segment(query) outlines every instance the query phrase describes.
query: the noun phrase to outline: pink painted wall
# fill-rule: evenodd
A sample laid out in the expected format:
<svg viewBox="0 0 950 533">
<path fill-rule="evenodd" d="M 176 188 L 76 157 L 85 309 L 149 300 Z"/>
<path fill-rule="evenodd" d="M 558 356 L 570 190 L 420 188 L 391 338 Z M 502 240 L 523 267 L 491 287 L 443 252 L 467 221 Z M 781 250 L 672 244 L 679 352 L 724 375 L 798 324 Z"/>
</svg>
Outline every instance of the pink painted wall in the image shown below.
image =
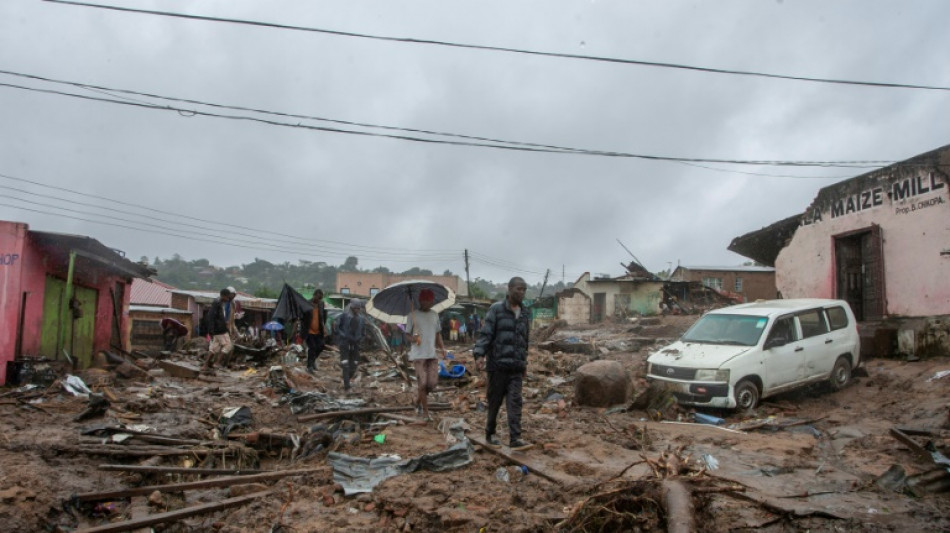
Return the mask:
<svg viewBox="0 0 950 533">
<path fill-rule="evenodd" d="M 18 330 L 21 298 L 20 282 L 23 266 L 23 249 L 26 238 L 27 226 L 22 224 L 0 221 L 0 383 L 6 383 L 7 362 L 14 360 L 15 356 L 17 334 Z"/>
<path fill-rule="evenodd" d="M 53 261 L 30 237 L 28 225 L 0 220 L 0 383 L 6 383 L 6 362 L 14 360 L 21 307 L 23 316 L 21 350 L 22 355 L 39 355 L 41 351 L 44 297 L 47 273 L 65 280 L 68 269 L 68 261 Z M 120 314 L 120 327 L 122 347 L 126 350 L 130 348 L 128 329 L 129 318 L 128 310 L 131 293 L 129 285 L 123 277 L 111 274 L 94 263 L 78 258 L 76 262 L 85 261 L 84 268 L 76 270 L 73 284 L 98 290 L 97 307 L 86 312 L 94 312 L 96 317 L 93 338 L 94 351 L 110 349 L 112 332 L 113 313 L 110 289 L 120 283 L 124 285 L 124 294 Z"/>
<path fill-rule="evenodd" d="M 840 188 L 825 187 L 806 212 L 803 225 L 798 228 L 791 241 L 780 253 L 776 261 L 777 287 L 786 298 L 809 297 L 836 298 L 834 235 L 862 229 L 875 224 L 880 225 L 883 240 L 886 311 L 888 315 L 919 317 L 950 314 L 950 256 L 940 253 L 950 248 L 950 185 L 946 176 L 929 168 L 906 167 L 891 172 L 887 169 Z M 906 195 L 894 193 L 895 184 L 900 187 L 909 182 L 914 180 Z M 950 150 L 941 155 L 941 160 L 950 160 Z"/>
<path fill-rule="evenodd" d="M 22 346 L 22 355 L 35 355 L 40 353 L 45 285 L 45 277 L 47 266 L 44 257 L 36 247 L 30 243 L 29 237 L 27 235 L 23 259 L 23 271 L 19 291 L 27 293 L 25 304 Z"/>
</svg>

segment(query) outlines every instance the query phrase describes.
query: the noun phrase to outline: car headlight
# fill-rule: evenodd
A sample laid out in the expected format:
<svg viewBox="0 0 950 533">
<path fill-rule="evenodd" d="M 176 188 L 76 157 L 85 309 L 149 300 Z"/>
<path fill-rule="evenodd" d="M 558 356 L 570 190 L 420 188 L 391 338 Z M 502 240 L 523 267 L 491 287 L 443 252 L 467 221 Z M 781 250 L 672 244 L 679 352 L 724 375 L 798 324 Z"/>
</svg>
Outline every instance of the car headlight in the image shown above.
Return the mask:
<svg viewBox="0 0 950 533">
<path fill-rule="evenodd" d="M 723 382 L 729 382 L 730 371 L 727 369 L 700 369 L 696 371 L 695 378 L 696 381 Z"/>
<path fill-rule="evenodd" d="M 648 363 L 647 366 L 647 375 L 652 375 L 652 363 Z"/>
</svg>

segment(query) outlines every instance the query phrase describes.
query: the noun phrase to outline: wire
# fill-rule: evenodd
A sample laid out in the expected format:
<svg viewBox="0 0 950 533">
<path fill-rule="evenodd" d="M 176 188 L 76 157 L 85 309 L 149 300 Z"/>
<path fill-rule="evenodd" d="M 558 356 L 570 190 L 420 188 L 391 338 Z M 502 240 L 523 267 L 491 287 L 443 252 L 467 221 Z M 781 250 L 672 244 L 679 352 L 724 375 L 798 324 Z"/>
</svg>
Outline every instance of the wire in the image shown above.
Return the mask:
<svg viewBox="0 0 950 533">
<path fill-rule="evenodd" d="M 159 226 L 144 228 L 69 215 L 0 202 L 0 206 L 54 216 L 120 228 L 202 242 L 206 242 L 239 248 L 270 252 L 282 252 L 323 259 L 325 257 L 307 252 L 300 253 L 300 250 L 291 250 L 265 244 L 259 245 L 251 245 L 237 244 L 244 241 L 229 239 L 206 239 L 187 234 L 175 233 Z M 12 197 L 5 197 L 8 199 L 63 211 L 95 216 L 137 224 L 143 224 L 142 222 L 88 212 Z M 437 264 L 459 263 L 459 257 L 447 257 L 440 259 L 426 258 L 425 261 Z M 374 261 L 388 261 L 405 263 L 420 262 L 420 259 L 402 259 L 362 257 Z M 347 254 L 325 254 L 332 257 L 347 257 Z"/>
<path fill-rule="evenodd" d="M 403 135 L 387 134 L 284 122 L 241 115 L 228 115 L 195 110 L 188 110 L 170 106 L 152 105 L 129 101 L 115 100 L 48 89 L 43 89 L 7 83 L 0 83 L 0 87 L 4 87 L 115 104 L 155 110 L 185 112 L 197 115 L 235 120 L 244 120 L 271 125 L 334 133 L 386 138 L 424 143 L 471 147 L 491 148 L 515 151 L 627 158 L 671 162 L 692 162 L 766 166 L 825 167 L 864 168 L 878 168 L 894 161 L 778 161 L 675 157 L 633 153 L 590 150 L 571 148 L 543 148 L 523 143 L 519 145 L 507 144 L 489 144 L 477 142 L 430 139 Z"/>
<path fill-rule="evenodd" d="M 217 235 L 200 232 L 193 232 L 189 234 L 173 233 L 174 229 L 152 224 L 149 230 L 137 227 L 79 218 L 79 220 L 102 223 L 124 228 L 161 234 L 176 237 L 228 245 L 243 248 L 298 254 L 301 250 L 284 248 L 264 242 L 222 237 Z M 73 209 L 20 198 L 7 195 L 6 199 L 83 215 L 88 215 L 134 224 L 146 225 L 146 223 L 114 216 Z M 369 257 L 364 256 L 364 259 L 379 261 L 410 262 L 433 261 L 446 262 L 457 262 L 459 256 L 452 256 L 417 258 L 406 258 L 402 259 Z M 347 253 L 326 253 L 327 256 L 342 257 L 347 257 Z M 195 238 L 194 235 L 211 237 L 216 240 Z M 52 215 L 65 216 L 57 213 L 45 212 Z M 304 252 L 311 256 L 317 256 L 311 252 Z M 20 207 L 1 204 L 10 207 Z"/>
<path fill-rule="evenodd" d="M 142 209 L 152 212 L 213 224 L 227 228 L 237 228 L 266 234 L 269 239 L 271 235 L 287 237 L 306 243 L 328 243 L 352 248 L 351 254 L 361 251 L 373 253 L 390 253 L 394 250 L 406 253 L 412 253 L 416 255 L 422 255 L 440 253 L 460 253 L 460 251 L 451 249 L 433 250 L 417 250 L 393 248 L 379 248 L 315 239 L 306 239 L 290 235 L 233 224 L 199 218 L 177 213 L 155 209 L 139 204 L 131 203 L 102 196 L 86 193 L 72 189 L 45 184 L 37 181 L 16 177 L 0 172 L 0 178 L 18 182 L 27 183 L 50 189 L 62 191 L 81 196 Z M 178 224 L 185 225 L 184 223 L 174 222 Z"/>
<path fill-rule="evenodd" d="M 798 76 L 750 71 L 716 68 L 682 64 L 565 53 L 548 52 L 497 46 L 470 44 L 435 40 L 385 36 L 308 27 L 241 19 L 193 15 L 176 12 L 140 9 L 62 0 L 43 0 L 51 3 L 124 12 L 212 22 L 219 22 L 276 29 L 317 33 L 336 36 L 358 38 L 401 43 L 430 45 L 455 48 L 499 52 L 568 59 L 683 70 L 714 74 L 748 76 L 806 82 L 887 88 L 950 91 L 950 87 L 926 85 L 852 80 Z"/>
<path fill-rule="evenodd" d="M 272 243 L 273 239 L 260 237 L 244 233 L 234 233 L 238 235 L 249 237 L 254 240 L 237 239 L 227 234 L 223 235 L 212 233 L 207 233 L 208 229 L 192 224 L 184 224 L 174 221 L 157 218 L 146 222 L 85 211 L 81 211 L 65 207 L 61 207 L 7 195 L 7 199 L 68 211 L 85 215 L 93 215 L 119 221 L 153 226 L 180 232 L 180 228 L 170 228 L 153 224 L 153 220 L 173 224 L 180 224 L 190 228 L 196 228 L 203 231 L 190 230 L 192 235 L 199 235 L 259 246 L 265 246 L 281 252 L 291 251 L 285 247 L 281 247 Z M 136 216 L 143 216 L 136 213 L 58 197 L 36 193 L 17 188 L 0 185 L 0 188 L 41 197 L 42 198 L 55 200 Z M 329 255 L 344 257 L 353 252 L 320 248 L 312 245 L 301 245 L 311 253 L 323 253 Z M 451 255 L 447 254 L 418 256 L 410 256 L 406 254 L 399 254 L 398 257 L 412 257 L 412 259 L 397 259 L 401 261 L 417 261 L 427 259 L 445 259 L 454 258 L 456 254 Z M 372 260 L 384 260 L 376 256 L 365 257 Z M 390 256 L 383 256 L 387 260 L 398 260 Z M 209 230 L 223 233 L 223 230 L 213 230 Z M 297 246 L 301 244 L 288 241 Z M 176 234 L 172 236 L 180 236 Z"/>
</svg>

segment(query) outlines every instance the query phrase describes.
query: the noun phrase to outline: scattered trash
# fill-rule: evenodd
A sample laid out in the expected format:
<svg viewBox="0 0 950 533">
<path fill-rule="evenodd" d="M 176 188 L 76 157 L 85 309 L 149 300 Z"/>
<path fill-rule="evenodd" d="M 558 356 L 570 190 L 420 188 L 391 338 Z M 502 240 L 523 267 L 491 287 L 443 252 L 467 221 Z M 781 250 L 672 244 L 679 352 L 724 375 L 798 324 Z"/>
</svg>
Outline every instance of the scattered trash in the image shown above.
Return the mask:
<svg viewBox="0 0 950 533">
<path fill-rule="evenodd" d="M 717 470 L 719 467 L 719 462 L 715 457 L 710 454 L 702 454 L 701 458 L 705 465 L 707 470 Z"/>
<path fill-rule="evenodd" d="M 91 393 L 88 395 L 89 401 L 86 409 L 75 417 L 73 421 L 80 421 L 92 418 L 103 416 L 110 405 L 110 403 L 103 395 Z"/>
<path fill-rule="evenodd" d="M 224 411 L 219 419 L 219 423 L 222 427 L 221 431 L 223 436 L 227 436 L 232 429 L 240 427 L 248 427 L 253 424 L 253 420 L 250 407 L 239 407 L 229 408 Z"/>
<path fill-rule="evenodd" d="M 888 470 L 874 481 L 874 485 L 886 490 L 898 492 L 904 490 L 907 476 L 904 468 L 900 465 L 896 464 L 891 466 Z"/>
<path fill-rule="evenodd" d="M 342 411 L 360 408 L 365 405 L 365 400 L 358 398 L 345 398 L 339 399 L 324 393 L 318 392 L 311 392 L 303 393 L 291 390 L 281 398 L 280 403 L 289 403 L 291 414 L 328 412 L 333 411 Z"/>
<path fill-rule="evenodd" d="M 460 442 L 441 452 L 423 455 L 403 461 L 399 456 L 386 455 L 371 459 L 351 456 L 334 452 L 328 453 L 328 462 L 333 467 L 333 480 L 342 486 L 346 496 L 366 492 L 372 492 L 373 488 L 384 480 L 397 475 L 414 472 L 421 469 L 438 472 L 456 469 L 470 464 L 473 460 L 473 448 L 467 438 Z"/>
<path fill-rule="evenodd" d="M 86 397 L 92 392 L 86 385 L 80 377 L 73 375 L 67 375 L 65 380 L 62 383 L 64 389 L 72 395 Z"/>
<path fill-rule="evenodd" d="M 495 475 L 496 479 L 505 483 L 510 483 L 510 475 L 506 467 L 500 467 L 496 470 Z"/>
<path fill-rule="evenodd" d="M 935 373 L 932 377 L 925 381 L 930 382 L 941 379 L 949 375 L 950 375 L 950 370 L 942 370 L 944 371 L 939 371 Z"/>
<path fill-rule="evenodd" d="M 376 443 L 380 444 L 384 444 L 386 440 L 386 435 L 384 434 L 376 434 L 373 439 Z"/>
<path fill-rule="evenodd" d="M 445 364 L 443 361 L 439 361 L 439 376 L 445 378 L 455 379 L 460 378 L 466 373 L 466 367 L 461 364 L 456 364 L 451 367 L 451 369 L 447 369 Z"/>
<path fill-rule="evenodd" d="M 562 394 L 552 390 L 546 396 L 543 401 L 544 403 L 553 402 L 564 399 L 566 397 Z"/>
<path fill-rule="evenodd" d="M 692 414 L 695 422 L 703 424 L 717 425 L 721 425 L 725 424 L 725 420 L 721 418 L 697 412 Z"/>
</svg>

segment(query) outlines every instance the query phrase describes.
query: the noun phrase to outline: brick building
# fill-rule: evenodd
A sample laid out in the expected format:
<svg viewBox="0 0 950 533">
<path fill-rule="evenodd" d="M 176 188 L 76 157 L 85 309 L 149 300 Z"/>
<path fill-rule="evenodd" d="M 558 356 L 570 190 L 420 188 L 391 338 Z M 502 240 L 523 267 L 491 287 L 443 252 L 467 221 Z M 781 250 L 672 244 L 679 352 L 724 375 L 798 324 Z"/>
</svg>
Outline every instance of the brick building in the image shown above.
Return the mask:
<svg viewBox="0 0 950 533">
<path fill-rule="evenodd" d="M 449 288 L 458 296 L 468 296 L 467 284 L 458 276 L 415 275 L 409 276 L 380 273 L 350 272 L 338 272 L 336 280 L 336 292 L 347 295 L 371 297 L 377 292 L 397 282 L 412 280 L 425 280 L 441 284 Z"/>
<path fill-rule="evenodd" d="M 710 266 L 678 266 L 671 275 L 670 281 L 681 282 L 697 282 L 714 289 L 727 296 L 740 297 L 747 302 L 763 299 L 773 299 L 777 297 L 775 268 L 759 266 L 740 266 L 732 267 Z"/>
</svg>

